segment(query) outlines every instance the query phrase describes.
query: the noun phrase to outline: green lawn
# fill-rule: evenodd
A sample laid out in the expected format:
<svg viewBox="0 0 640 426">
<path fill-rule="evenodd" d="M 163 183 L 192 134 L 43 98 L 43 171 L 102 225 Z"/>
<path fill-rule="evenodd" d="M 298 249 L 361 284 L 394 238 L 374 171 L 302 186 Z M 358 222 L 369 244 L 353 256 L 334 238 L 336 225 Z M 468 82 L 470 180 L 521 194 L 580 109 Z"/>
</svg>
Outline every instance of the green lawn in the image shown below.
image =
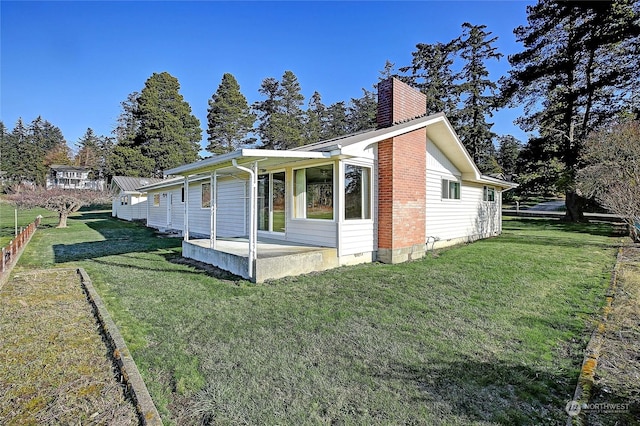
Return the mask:
<svg viewBox="0 0 640 426">
<path fill-rule="evenodd" d="M 154 237 L 152 232 L 137 225 L 114 220 L 106 213 L 86 213 L 69 219 L 70 228 L 38 230 L 20 262 L 19 269 L 47 266 L 84 266 L 103 297 L 129 345 L 165 422 L 179 424 L 238 423 L 261 424 L 554 424 L 566 421 L 565 405 L 571 398 L 594 316 L 602 305 L 619 238 L 612 237 L 608 225 L 570 225 L 544 220 L 505 220 L 503 236 L 445 250 L 418 261 L 397 265 L 367 264 L 256 285 L 224 274 L 196 269 L 180 259 L 180 240 Z"/>
<path fill-rule="evenodd" d="M 6 246 L 15 236 L 15 219 L 16 217 L 15 206 L 1 200 L 0 201 L 0 247 Z M 21 227 L 25 227 L 32 222 L 33 222 L 38 215 L 43 215 L 43 226 L 54 226 L 57 222 L 57 214 L 43 209 L 36 208 L 27 210 L 19 209 L 17 211 L 17 217 L 18 233 Z"/>
</svg>

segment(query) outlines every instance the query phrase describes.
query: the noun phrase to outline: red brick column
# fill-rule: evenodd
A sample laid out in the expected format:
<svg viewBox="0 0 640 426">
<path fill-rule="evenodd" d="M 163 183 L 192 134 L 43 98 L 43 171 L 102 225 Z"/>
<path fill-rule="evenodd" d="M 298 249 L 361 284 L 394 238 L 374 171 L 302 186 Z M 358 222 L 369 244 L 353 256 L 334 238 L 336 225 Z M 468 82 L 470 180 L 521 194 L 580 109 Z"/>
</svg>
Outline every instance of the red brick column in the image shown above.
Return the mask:
<svg viewBox="0 0 640 426">
<path fill-rule="evenodd" d="M 425 252 L 426 190 L 426 130 L 422 128 L 378 143 L 378 260 L 388 263 L 397 263 L 424 256 Z M 384 127 L 425 115 L 426 111 L 426 99 L 423 94 L 396 79 L 390 79 L 379 83 L 378 126 Z"/>
</svg>

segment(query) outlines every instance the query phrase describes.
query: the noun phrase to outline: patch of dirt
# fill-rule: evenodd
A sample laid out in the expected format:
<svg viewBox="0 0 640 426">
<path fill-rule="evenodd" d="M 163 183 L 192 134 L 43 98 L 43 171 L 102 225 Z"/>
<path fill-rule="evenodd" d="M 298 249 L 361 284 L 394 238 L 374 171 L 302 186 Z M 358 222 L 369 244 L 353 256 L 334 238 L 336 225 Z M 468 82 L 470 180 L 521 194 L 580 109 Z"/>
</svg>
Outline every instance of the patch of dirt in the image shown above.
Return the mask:
<svg viewBox="0 0 640 426">
<path fill-rule="evenodd" d="M 2 368 L 0 375 L 0 424 L 106 424 L 133 425 L 139 422 L 135 407 L 125 395 L 125 388 L 118 380 L 109 352 L 75 270 L 71 269 L 54 269 L 14 274 L 0 291 L 0 364 Z"/>
<path fill-rule="evenodd" d="M 610 313 L 606 325 L 607 329 L 596 371 L 595 384 L 586 419 L 588 425 L 640 425 L 640 246 L 623 248 L 618 271 L 617 283 Z"/>
</svg>

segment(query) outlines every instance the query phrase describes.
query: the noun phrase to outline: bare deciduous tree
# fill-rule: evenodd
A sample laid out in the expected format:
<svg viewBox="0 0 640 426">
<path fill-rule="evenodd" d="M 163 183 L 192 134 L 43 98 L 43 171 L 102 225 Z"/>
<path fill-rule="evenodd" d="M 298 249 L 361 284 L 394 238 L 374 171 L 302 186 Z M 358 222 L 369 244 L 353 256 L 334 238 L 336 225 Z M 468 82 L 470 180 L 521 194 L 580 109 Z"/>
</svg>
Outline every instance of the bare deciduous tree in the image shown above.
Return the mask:
<svg viewBox="0 0 640 426">
<path fill-rule="evenodd" d="M 582 160 L 586 164 L 578 173 L 579 189 L 587 196 L 593 198 L 610 211 L 621 216 L 628 225 L 632 239 L 640 243 L 640 121 L 626 120 L 593 133 L 586 139 Z"/>
<path fill-rule="evenodd" d="M 81 207 L 96 204 L 110 203 L 112 194 L 106 191 L 78 190 L 59 189 L 57 188 L 47 190 L 41 187 L 30 187 L 21 186 L 13 188 L 12 193 L 5 198 L 11 202 L 22 208 L 29 208 L 40 207 L 58 213 L 59 217 L 58 228 L 62 228 L 67 227 L 67 219 L 70 214 L 78 211 Z"/>
</svg>

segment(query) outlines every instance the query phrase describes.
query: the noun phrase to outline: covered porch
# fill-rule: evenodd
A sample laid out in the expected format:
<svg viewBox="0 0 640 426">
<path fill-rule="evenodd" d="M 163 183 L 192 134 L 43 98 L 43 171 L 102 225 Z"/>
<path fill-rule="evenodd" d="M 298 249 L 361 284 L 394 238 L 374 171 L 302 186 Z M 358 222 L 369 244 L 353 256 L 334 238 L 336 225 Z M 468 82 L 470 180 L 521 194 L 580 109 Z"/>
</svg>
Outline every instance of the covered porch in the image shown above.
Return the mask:
<svg viewBox="0 0 640 426">
<path fill-rule="evenodd" d="M 298 275 L 335 268 L 339 265 L 336 248 L 323 247 L 306 245 L 273 239 L 258 237 L 255 243 L 255 259 L 250 263 L 250 238 L 242 237 L 236 238 L 216 238 L 214 250 L 210 239 L 191 239 L 183 241 L 183 256 L 189 258 L 219 267 L 241 277 L 259 283 L 272 279 Z"/>
<path fill-rule="evenodd" d="M 277 151 L 242 149 L 232 153 L 221 155 L 166 171 L 166 175 L 182 175 L 185 198 L 184 207 L 183 256 L 213 265 L 255 282 L 325 270 L 340 266 L 335 242 L 336 222 L 332 219 L 315 222 L 316 236 L 309 238 L 308 222 L 306 218 L 291 220 L 292 167 L 301 167 L 319 162 L 334 162 L 330 153 Z M 274 189 L 276 185 L 275 175 L 280 176 L 281 201 L 276 207 L 275 196 L 270 196 L 269 188 Z M 274 170 L 278 173 L 267 174 Z"/>
</svg>

